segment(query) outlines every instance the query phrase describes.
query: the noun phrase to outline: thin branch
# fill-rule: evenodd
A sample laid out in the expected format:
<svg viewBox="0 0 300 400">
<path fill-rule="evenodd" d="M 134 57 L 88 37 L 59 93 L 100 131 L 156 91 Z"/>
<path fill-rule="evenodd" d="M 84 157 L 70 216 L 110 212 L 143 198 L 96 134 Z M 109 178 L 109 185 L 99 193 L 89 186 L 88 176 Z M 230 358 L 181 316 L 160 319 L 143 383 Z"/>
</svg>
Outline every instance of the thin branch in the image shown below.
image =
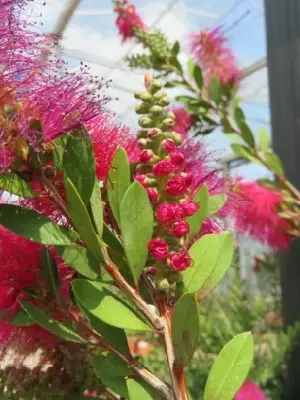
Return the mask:
<svg viewBox="0 0 300 400">
<path fill-rule="evenodd" d="M 152 311 L 149 306 L 140 296 L 134 288 L 130 285 L 128 283 L 124 278 L 117 268 L 113 263 L 110 258 L 105 247 L 102 247 L 102 251 L 106 265 L 104 265 L 105 270 L 112 276 L 116 283 L 119 288 L 131 299 L 136 306 L 150 322 L 156 330 L 161 331 L 163 328 L 162 319 Z"/>
</svg>

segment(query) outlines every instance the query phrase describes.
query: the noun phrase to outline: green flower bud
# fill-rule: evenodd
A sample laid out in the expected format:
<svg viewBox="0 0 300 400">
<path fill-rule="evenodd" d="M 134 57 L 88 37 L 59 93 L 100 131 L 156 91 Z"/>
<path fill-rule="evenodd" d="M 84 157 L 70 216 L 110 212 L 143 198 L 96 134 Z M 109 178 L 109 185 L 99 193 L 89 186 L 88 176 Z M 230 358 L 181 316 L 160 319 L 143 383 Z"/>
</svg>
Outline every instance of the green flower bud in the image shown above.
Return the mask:
<svg viewBox="0 0 300 400">
<path fill-rule="evenodd" d="M 135 106 L 135 112 L 138 114 L 147 114 L 149 112 L 150 106 L 149 104 L 141 103 L 140 103 Z"/>
<path fill-rule="evenodd" d="M 178 146 L 182 144 L 182 139 L 181 135 L 175 132 L 169 133 L 171 132 L 167 132 L 163 134 L 166 139 L 172 139 L 176 144 Z"/>
<path fill-rule="evenodd" d="M 156 106 L 152 106 L 150 110 L 150 113 L 154 115 L 159 115 L 163 112 L 163 108 L 159 106 L 155 105 Z"/>
<path fill-rule="evenodd" d="M 150 88 L 150 93 L 153 94 L 154 94 L 160 90 L 162 86 L 160 82 L 156 80 L 153 80 Z"/>
<path fill-rule="evenodd" d="M 147 128 L 152 126 L 153 124 L 153 120 L 151 118 L 144 116 L 145 117 L 141 117 L 138 121 L 139 125 L 144 128 Z"/>
<path fill-rule="evenodd" d="M 164 279 L 158 283 L 158 287 L 160 290 L 167 291 L 169 288 L 170 290 L 170 285 L 167 279 Z"/>
<path fill-rule="evenodd" d="M 139 130 L 137 133 L 137 137 L 140 138 L 146 138 L 148 133 L 148 130 Z"/>
<path fill-rule="evenodd" d="M 175 124 L 175 121 L 174 120 L 170 118 L 165 118 L 167 119 L 163 120 L 162 125 L 163 129 L 169 129 L 174 128 Z"/>
<path fill-rule="evenodd" d="M 152 95 L 148 92 L 145 92 L 141 94 L 140 98 L 142 101 L 149 102 L 153 99 Z"/>
<path fill-rule="evenodd" d="M 167 113 L 168 118 L 170 118 L 174 120 L 175 120 L 176 117 L 174 113 L 170 111 Z"/>
<path fill-rule="evenodd" d="M 141 99 L 142 93 L 143 92 L 135 92 L 134 95 L 135 99 L 139 99 L 137 100 Z"/>
<path fill-rule="evenodd" d="M 163 107 L 167 106 L 171 103 L 170 102 L 167 96 L 165 96 L 160 99 L 158 104 Z"/>
<path fill-rule="evenodd" d="M 160 91 L 158 92 L 153 95 L 153 99 L 156 101 L 157 101 L 165 97 L 167 97 L 167 95 L 166 91 Z"/>
</svg>

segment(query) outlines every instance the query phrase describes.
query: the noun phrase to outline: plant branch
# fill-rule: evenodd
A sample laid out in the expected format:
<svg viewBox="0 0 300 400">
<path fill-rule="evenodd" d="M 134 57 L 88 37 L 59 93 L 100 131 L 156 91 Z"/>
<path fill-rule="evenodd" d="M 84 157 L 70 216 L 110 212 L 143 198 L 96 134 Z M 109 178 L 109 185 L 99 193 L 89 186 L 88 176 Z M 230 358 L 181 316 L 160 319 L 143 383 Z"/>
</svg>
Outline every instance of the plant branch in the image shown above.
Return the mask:
<svg viewBox="0 0 300 400">
<path fill-rule="evenodd" d="M 165 298 L 165 293 L 162 292 L 158 294 L 157 301 L 161 315 L 163 319 L 164 323 L 163 335 L 167 357 L 168 366 L 174 392 L 175 400 L 188 400 L 188 396 L 185 381 L 184 371 L 183 368 L 175 368 L 175 356 L 173 344 L 172 339 L 171 316 L 171 311 L 168 309 Z"/>
<path fill-rule="evenodd" d="M 45 188 L 50 192 L 50 194 L 55 202 L 62 212 L 68 219 L 69 217 L 67 207 L 65 201 L 62 199 L 55 186 L 45 175 L 43 170 L 42 169 L 41 174 L 40 181 Z"/>
<path fill-rule="evenodd" d="M 113 263 L 110 258 L 105 247 L 103 245 L 102 250 L 103 255 L 106 265 L 104 265 L 105 270 L 110 274 L 116 283 L 119 288 L 131 299 L 136 306 L 150 322 L 156 330 L 161 331 L 163 328 L 163 324 L 161 318 L 152 311 L 149 306 L 140 296 L 134 288 L 130 285 L 128 283 L 124 278 L 117 268 Z"/>
</svg>

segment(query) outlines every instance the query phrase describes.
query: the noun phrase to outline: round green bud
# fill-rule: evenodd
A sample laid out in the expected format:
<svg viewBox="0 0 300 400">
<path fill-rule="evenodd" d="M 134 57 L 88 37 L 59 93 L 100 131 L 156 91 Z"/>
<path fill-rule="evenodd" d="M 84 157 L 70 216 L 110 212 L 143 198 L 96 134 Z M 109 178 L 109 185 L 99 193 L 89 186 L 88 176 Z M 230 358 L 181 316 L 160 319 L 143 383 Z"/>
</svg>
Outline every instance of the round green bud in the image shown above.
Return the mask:
<svg viewBox="0 0 300 400">
<path fill-rule="evenodd" d="M 165 97 L 167 97 L 167 95 L 166 91 L 160 91 L 158 92 L 153 95 L 153 99 L 156 101 L 157 101 Z"/>
<path fill-rule="evenodd" d="M 142 101 L 149 102 L 153 99 L 152 95 L 148 92 L 145 92 L 141 94 L 140 98 Z"/>
<path fill-rule="evenodd" d="M 151 127 L 153 124 L 153 120 L 150 118 L 145 116 L 140 118 L 139 118 L 138 122 L 141 127 L 146 128 Z"/>
<path fill-rule="evenodd" d="M 169 288 L 170 290 L 170 285 L 167 279 L 164 279 L 158 283 L 158 287 L 160 290 L 167 291 Z"/>
<path fill-rule="evenodd" d="M 135 112 L 138 114 L 147 114 L 149 112 L 150 106 L 149 104 L 141 103 L 140 103 L 135 106 Z"/>
<path fill-rule="evenodd" d="M 137 133 L 137 137 L 140 138 L 146 138 L 148 133 L 148 130 L 139 130 Z"/>
<path fill-rule="evenodd" d="M 160 90 L 162 86 L 160 82 L 156 80 L 153 80 L 150 88 L 150 93 L 153 94 L 154 94 Z"/>
<path fill-rule="evenodd" d="M 155 105 L 151 107 L 150 112 L 151 114 L 155 115 L 159 115 L 163 112 L 163 108 L 159 106 Z"/>
<path fill-rule="evenodd" d="M 134 94 L 134 98 L 139 100 L 140 98 L 141 100 L 142 92 L 135 92 Z"/>
<path fill-rule="evenodd" d="M 158 104 L 163 107 L 168 106 L 170 103 L 169 98 L 166 96 L 165 96 L 160 99 Z"/>
<path fill-rule="evenodd" d="M 165 118 L 167 119 L 163 120 L 162 125 L 163 129 L 169 129 L 174 128 L 175 124 L 175 121 L 174 120 L 170 118 Z"/>
<path fill-rule="evenodd" d="M 170 118 L 174 120 L 176 119 L 176 117 L 174 113 L 170 111 L 167 113 L 168 118 Z"/>
</svg>

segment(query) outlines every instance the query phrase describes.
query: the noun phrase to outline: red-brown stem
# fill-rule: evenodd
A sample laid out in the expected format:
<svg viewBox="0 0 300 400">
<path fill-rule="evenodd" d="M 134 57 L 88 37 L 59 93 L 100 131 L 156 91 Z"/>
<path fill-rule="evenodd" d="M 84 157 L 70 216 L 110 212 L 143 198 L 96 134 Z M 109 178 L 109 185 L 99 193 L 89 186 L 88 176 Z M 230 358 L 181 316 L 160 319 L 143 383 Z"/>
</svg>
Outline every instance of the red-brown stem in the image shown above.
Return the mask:
<svg viewBox="0 0 300 400">
<path fill-rule="evenodd" d="M 158 297 L 157 301 L 161 316 L 164 322 L 164 327 L 163 334 L 168 363 L 169 371 L 172 383 L 175 399 L 176 400 L 188 400 L 187 390 L 185 381 L 184 368 L 176 368 L 175 363 L 175 356 L 173 344 L 172 339 L 172 320 L 171 322 L 172 310 L 166 305 L 165 293 L 160 293 Z"/>
<path fill-rule="evenodd" d="M 104 266 L 105 270 L 110 274 L 116 283 L 119 288 L 132 300 L 137 307 L 150 322 L 157 331 L 161 331 L 163 328 L 163 324 L 161 318 L 157 315 L 150 309 L 148 304 L 143 300 L 135 289 L 127 282 L 119 271 L 117 267 L 113 264 L 108 255 L 105 247 L 103 247 L 102 251 L 104 258 L 106 264 Z"/>
</svg>

